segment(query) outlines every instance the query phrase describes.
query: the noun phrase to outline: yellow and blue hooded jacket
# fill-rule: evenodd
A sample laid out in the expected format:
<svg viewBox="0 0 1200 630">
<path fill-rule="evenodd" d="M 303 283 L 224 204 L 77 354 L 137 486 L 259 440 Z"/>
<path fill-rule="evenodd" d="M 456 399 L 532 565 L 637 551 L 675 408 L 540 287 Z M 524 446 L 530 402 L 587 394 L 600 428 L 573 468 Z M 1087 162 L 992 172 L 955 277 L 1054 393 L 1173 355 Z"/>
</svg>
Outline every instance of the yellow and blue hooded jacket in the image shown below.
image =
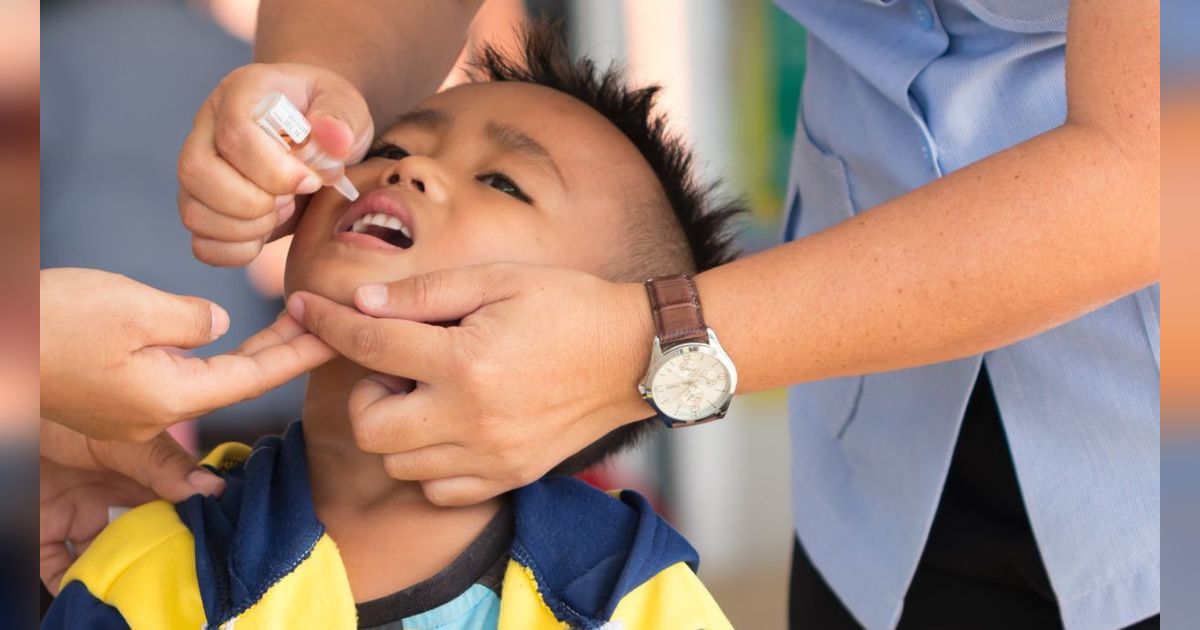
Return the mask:
<svg viewBox="0 0 1200 630">
<path fill-rule="evenodd" d="M 284 435 L 262 438 L 253 449 L 241 444 L 227 444 L 215 450 L 204 462 L 227 480 L 226 491 L 218 498 L 196 495 L 177 505 L 158 501 L 131 510 L 107 527 L 65 575 L 60 593 L 43 619 L 43 628 L 165 629 L 354 628 L 357 624 L 355 604 L 337 547 L 314 512 L 301 427 L 295 422 Z M 497 607 L 474 618 L 469 627 L 527 630 L 558 628 L 601 628 L 687 630 L 731 628 L 729 623 L 695 574 L 699 559 L 694 549 L 637 494 L 626 490 L 611 496 L 572 478 L 547 478 L 510 494 L 514 532 Z M 404 628 L 425 626 L 405 620 Z"/>
</svg>

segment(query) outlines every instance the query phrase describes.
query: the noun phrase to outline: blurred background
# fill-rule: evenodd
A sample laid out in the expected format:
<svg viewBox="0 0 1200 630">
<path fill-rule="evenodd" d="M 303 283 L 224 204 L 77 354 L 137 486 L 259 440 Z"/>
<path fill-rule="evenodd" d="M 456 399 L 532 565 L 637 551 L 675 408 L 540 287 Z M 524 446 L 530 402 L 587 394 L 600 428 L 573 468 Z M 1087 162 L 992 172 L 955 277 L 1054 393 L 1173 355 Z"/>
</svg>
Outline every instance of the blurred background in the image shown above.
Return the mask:
<svg viewBox="0 0 1200 630">
<path fill-rule="evenodd" d="M 1200 241 L 1200 44 L 1200 4 L 1192 0 L 1165 0 L 1162 4 L 1161 36 L 1162 46 L 1162 232 L 1161 397 L 1163 428 L 1161 456 L 1162 492 L 1161 515 L 1162 587 L 1163 628 L 1193 628 L 1200 622 L 1200 530 L 1200 259 L 1196 248 Z"/>
<path fill-rule="evenodd" d="M 0 3 L 0 111 L 0 219 L 4 227 L 0 231 L 0 480 L 0 598 L 0 624 L 15 624 L 11 627 L 32 627 L 37 618 L 37 584 L 32 580 L 37 573 L 37 483 L 36 422 L 38 415 L 38 281 L 38 170 L 39 6 L 29 0 L 5 0 Z"/>
<path fill-rule="evenodd" d="M 0 230 L 0 278 L 3 282 L 0 380 L 0 473 L 13 483 L 0 484 L 0 504 L 4 506 L 0 613 L 34 603 L 32 554 L 34 446 L 33 270 L 40 244 L 41 266 L 90 266 L 118 272 L 171 292 L 204 296 L 224 305 L 233 317 L 231 332 L 210 351 L 228 350 L 279 313 L 280 245 L 248 269 L 213 269 L 195 261 L 176 212 L 175 158 L 198 105 L 224 74 L 251 59 L 256 0 L 169 1 L 137 0 L 55 0 L 38 4 L 27 0 L 0 1 L 0 147 L 0 207 L 8 229 Z M 776 242 L 797 98 L 804 71 L 804 31 L 767 0 L 489 0 L 472 26 L 472 43 L 509 37 L 516 22 L 542 12 L 562 19 L 567 39 L 578 53 L 625 64 L 635 82 L 664 84 L 662 104 L 679 132 L 693 143 L 709 173 L 723 175 L 729 192 L 747 195 L 756 211 L 744 230 L 743 247 L 751 252 Z M 701 551 L 701 575 L 738 628 L 784 628 L 786 582 L 791 543 L 785 399 L 779 391 L 738 399 L 728 420 L 675 433 L 588 475 L 598 485 L 633 487 L 648 495 Z M 1195 255 L 1200 217 L 1200 5 L 1192 0 L 1163 0 L 1163 215 L 1166 225 L 1163 247 L 1163 623 L 1166 628 L 1191 628 L 1200 620 L 1200 545 L 1200 264 Z M 222 411 L 180 430 L 180 437 L 200 451 L 228 439 L 251 441 L 298 416 L 302 384 L 297 381 L 261 399 Z M 39 87 L 41 165 L 40 234 L 38 239 Z"/>
</svg>

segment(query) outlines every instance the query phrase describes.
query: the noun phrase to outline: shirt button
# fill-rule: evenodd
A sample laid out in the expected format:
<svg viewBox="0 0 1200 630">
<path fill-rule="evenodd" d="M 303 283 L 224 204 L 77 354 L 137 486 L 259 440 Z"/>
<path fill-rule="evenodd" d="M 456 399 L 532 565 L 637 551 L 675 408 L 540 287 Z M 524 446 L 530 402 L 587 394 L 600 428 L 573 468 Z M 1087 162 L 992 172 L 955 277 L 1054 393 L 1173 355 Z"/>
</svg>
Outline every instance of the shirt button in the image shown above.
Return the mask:
<svg viewBox="0 0 1200 630">
<path fill-rule="evenodd" d="M 922 0 L 914 0 L 911 6 L 911 15 L 921 29 L 927 31 L 933 29 L 934 23 L 932 14 Z"/>
</svg>

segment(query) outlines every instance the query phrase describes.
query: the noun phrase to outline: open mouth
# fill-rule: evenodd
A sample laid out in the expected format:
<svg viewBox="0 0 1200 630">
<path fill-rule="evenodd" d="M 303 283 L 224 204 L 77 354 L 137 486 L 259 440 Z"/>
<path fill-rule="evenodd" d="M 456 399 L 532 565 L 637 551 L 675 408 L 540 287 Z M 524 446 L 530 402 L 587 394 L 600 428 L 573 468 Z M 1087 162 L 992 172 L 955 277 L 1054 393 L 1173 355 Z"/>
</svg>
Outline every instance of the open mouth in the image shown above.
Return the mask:
<svg viewBox="0 0 1200 630">
<path fill-rule="evenodd" d="M 409 228 L 396 216 L 379 212 L 370 212 L 360 217 L 342 231 L 367 235 L 381 240 L 395 247 L 402 249 L 407 249 L 413 245 L 413 239 Z"/>
<path fill-rule="evenodd" d="M 390 250 L 411 248 L 415 241 L 414 235 L 417 231 L 413 221 L 413 212 L 407 201 L 398 191 L 387 189 L 377 189 L 366 193 L 350 205 L 345 214 L 335 227 L 335 236 L 340 240 L 376 249 Z"/>
</svg>

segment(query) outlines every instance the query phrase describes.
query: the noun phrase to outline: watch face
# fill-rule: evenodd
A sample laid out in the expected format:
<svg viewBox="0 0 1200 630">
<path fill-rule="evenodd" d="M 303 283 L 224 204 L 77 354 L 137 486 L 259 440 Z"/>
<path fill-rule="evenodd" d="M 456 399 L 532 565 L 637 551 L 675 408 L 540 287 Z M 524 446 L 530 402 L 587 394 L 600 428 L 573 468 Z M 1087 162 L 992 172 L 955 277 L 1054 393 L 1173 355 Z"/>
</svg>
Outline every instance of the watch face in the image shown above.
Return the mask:
<svg viewBox="0 0 1200 630">
<path fill-rule="evenodd" d="M 655 404 L 662 413 L 676 420 L 693 421 L 709 417 L 719 412 L 731 389 L 729 372 L 725 365 L 714 355 L 685 346 L 668 353 L 653 379 L 651 391 Z"/>
</svg>

